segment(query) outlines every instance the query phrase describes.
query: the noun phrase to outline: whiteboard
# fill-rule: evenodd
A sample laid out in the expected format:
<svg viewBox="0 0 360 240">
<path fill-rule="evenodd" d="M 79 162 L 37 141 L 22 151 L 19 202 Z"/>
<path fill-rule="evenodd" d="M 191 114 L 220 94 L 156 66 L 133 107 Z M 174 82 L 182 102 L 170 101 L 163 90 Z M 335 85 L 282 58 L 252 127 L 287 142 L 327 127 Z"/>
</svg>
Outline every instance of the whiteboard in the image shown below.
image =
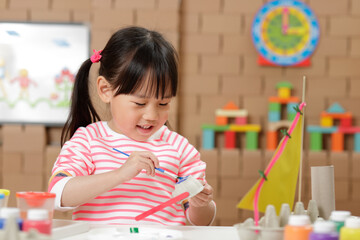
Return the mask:
<svg viewBox="0 0 360 240">
<path fill-rule="evenodd" d="M 71 94 L 75 77 L 77 72 L 83 61 L 89 58 L 90 38 L 90 27 L 86 24 L 31 23 L 18 23 L 0 22 L 0 123 L 39 123 L 47 125 L 61 125 L 66 121 L 69 111 Z"/>
</svg>

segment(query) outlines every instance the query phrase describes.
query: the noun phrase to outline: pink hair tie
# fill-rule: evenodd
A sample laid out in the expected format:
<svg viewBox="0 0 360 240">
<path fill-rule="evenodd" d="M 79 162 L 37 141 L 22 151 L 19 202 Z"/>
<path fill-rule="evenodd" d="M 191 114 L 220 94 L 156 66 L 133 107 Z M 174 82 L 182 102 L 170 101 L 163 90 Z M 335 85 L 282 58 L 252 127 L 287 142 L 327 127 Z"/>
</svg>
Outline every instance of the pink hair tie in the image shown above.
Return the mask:
<svg viewBox="0 0 360 240">
<path fill-rule="evenodd" d="M 94 54 L 90 57 L 90 59 L 92 63 L 96 63 L 100 61 L 99 60 L 103 57 L 99 54 L 103 51 L 102 50 L 96 51 L 94 48 L 93 50 Z"/>
</svg>

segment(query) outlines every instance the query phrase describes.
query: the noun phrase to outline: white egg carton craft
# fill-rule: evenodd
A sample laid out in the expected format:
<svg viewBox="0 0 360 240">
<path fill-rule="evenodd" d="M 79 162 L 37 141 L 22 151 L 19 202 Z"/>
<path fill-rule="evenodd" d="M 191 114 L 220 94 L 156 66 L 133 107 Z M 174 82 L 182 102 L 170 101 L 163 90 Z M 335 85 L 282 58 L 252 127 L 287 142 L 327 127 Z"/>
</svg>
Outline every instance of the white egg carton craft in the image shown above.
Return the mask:
<svg viewBox="0 0 360 240">
<path fill-rule="evenodd" d="M 201 192 L 204 188 L 203 184 L 198 180 L 192 176 L 190 175 L 182 179 L 177 183 L 175 184 L 175 188 L 172 194 L 172 198 L 173 198 L 185 192 L 188 192 L 189 194 L 188 198 L 190 198 L 196 195 Z"/>
<path fill-rule="evenodd" d="M 274 205 L 268 205 L 266 209 L 265 214 L 259 221 L 259 226 L 255 226 L 253 218 L 248 218 L 242 223 L 235 224 L 234 226 L 236 229 L 241 240 L 283 240 L 284 225 L 287 225 L 290 214 L 299 215 L 308 215 L 313 224 L 318 218 L 319 214 L 317 205 L 314 200 L 310 200 L 306 211 L 302 202 L 297 202 L 295 206 L 294 212 L 292 214 L 288 204 L 282 204 L 279 216 L 276 215 L 276 211 Z"/>
</svg>

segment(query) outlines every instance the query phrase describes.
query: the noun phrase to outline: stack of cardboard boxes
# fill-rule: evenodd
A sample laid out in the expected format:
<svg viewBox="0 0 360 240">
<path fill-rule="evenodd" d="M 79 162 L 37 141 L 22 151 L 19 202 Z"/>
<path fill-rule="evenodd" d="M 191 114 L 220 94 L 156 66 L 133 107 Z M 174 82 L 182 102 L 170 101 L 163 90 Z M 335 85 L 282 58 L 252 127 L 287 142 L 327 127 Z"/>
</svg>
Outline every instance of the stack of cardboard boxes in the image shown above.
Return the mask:
<svg viewBox="0 0 360 240">
<path fill-rule="evenodd" d="M 0 144 L 0 148 L 1 178 L 1 188 L 9 189 L 11 191 L 8 206 L 12 207 L 16 207 L 16 192 L 23 191 L 47 191 L 48 180 L 51 175 L 51 169 L 60 151 L 60 140 L 61 128 L 48 128 L 43 125 L 38 125 L 4 124 L 0 129 Z M 55 213 L 55 218 L 70 218 L 71 213 Z"/>
</svg>

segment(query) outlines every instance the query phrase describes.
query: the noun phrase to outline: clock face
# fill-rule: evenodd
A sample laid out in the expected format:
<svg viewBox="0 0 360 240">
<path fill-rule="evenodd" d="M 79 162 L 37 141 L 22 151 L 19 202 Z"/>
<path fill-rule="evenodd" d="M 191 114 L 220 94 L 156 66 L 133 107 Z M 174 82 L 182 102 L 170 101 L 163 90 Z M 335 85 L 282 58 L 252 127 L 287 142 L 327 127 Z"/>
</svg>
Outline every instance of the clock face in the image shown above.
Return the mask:
<svg viewBox="0 0 360 240">
<path fill-rule="evenodd" d="M 256 48 L 262 57 L 274 64 L 284 66 L 288 66 L 297 64 L 309 58 L 314 51 L 318 42 L 319 36 L 319 26 L 316 18 L 310 8 L 303 3 L 296 0 L 275 0 L 264 5 L 257 14 L 254 20 L 252 30 L 253 40 Z"/>
</svg>

